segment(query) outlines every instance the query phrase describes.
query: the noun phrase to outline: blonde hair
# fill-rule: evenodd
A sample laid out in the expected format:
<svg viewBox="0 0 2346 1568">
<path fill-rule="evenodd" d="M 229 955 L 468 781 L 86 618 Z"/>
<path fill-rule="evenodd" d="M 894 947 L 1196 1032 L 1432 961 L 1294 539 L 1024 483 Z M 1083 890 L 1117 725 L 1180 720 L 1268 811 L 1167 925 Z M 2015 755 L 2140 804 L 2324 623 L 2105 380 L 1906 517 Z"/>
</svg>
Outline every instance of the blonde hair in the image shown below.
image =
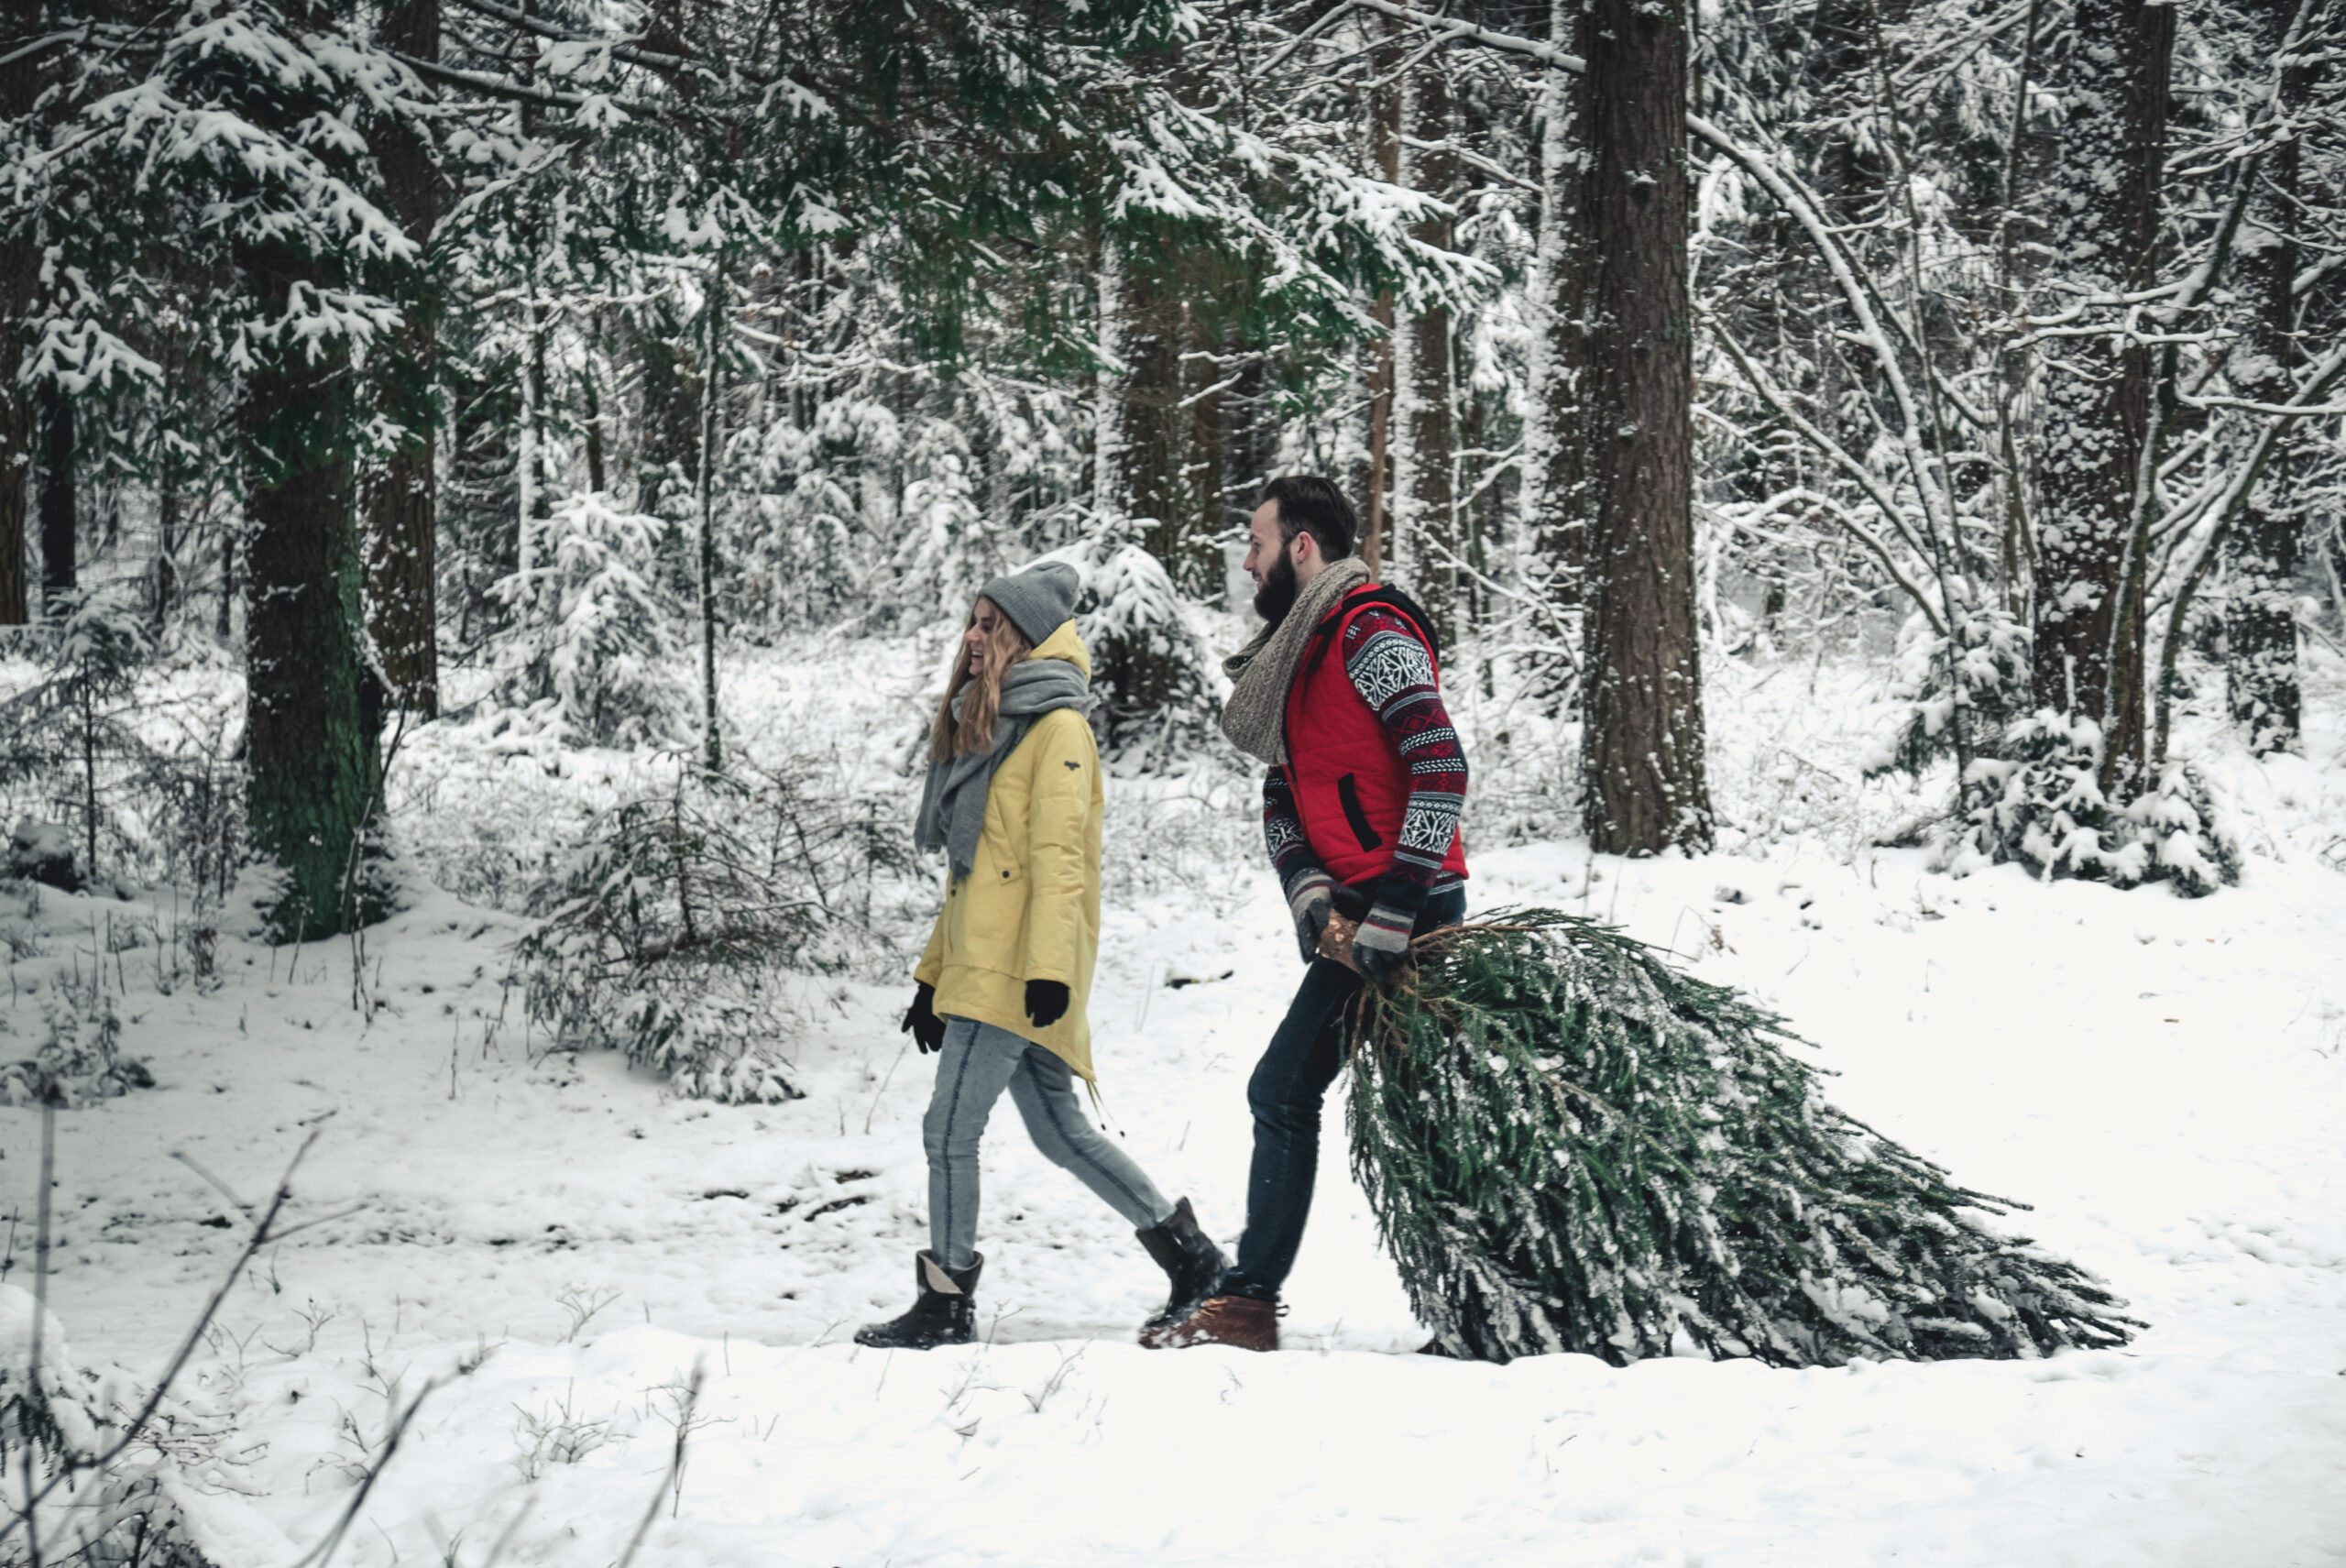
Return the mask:
<svg viewBox="0 0 2346 1568">
<path fill-rule="evenodd" d="M 971 674 L 965 641 L 956 639 L 952 673 L 932 724 L 928 754 L 937 762 L 982 751 L 992 744 L 993 728 L 999 708 L 1002 683 L 1011 666 L 1028 656 L 1034 647 L 1006 615 L 996 607 L 996 617 L 979 674 Z M 955 700 L 974 682 L 977 689 L 970 692 L 957 723 L 954 714 Z M 981 596 L 973 604 L 962 631 L 975 623 L 978 605 L 992 603 Z"/>
</svg>

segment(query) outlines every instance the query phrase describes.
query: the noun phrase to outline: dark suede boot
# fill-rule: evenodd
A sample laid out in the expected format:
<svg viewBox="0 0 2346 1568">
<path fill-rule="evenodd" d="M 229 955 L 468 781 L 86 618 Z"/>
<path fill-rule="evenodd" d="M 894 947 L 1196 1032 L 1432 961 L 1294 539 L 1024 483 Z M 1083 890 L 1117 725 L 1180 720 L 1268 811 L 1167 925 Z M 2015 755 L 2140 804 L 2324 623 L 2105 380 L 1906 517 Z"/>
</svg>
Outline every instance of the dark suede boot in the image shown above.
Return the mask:
<svg viewBox="0 0 2346 1568">
<path fill-rule="evenodd" d="M 1188 1318 L 1213 1290 L 1229 1262 L 1221 1250 L 1199 1227 L 1189 1198 L 1178 1200 L 1171 1216 L 1158 1225 L 1136 1231 L 1136 1236 L 1154 1261 L 1167 1273 L 1171 1287 L 1168 1302 L 1143 1325 L 1146 1330 L 1160 1328 Z"/>
<path fill-rule="evenodd" d="M 969 1343 L 973 1338 L 974 1308 L 973 1291 L 982 1267 L 982 1255 L 975 1255 L 968 1269 L 952 1272 L 940 1266 L 931 1253 L 924 1249 L 916 1256 L 917 1299 L 907 1312 L 889 1321 L 863 1326 L 854 1336 L 857 1343 L 876 1348 L 926 1349 L 942 1345 Z"/>
</svg>

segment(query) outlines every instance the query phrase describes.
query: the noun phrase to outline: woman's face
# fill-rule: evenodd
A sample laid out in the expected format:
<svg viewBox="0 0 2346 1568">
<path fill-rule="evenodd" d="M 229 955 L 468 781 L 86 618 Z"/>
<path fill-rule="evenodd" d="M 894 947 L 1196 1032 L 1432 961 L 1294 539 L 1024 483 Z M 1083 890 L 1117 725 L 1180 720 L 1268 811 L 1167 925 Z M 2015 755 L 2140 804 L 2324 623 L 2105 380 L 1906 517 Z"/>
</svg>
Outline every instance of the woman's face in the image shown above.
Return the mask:
<svg viewBox="0 0 2346 1568">
<path fill-rule="evenodd" d="M 1000 612 L 990 599 L 981 597 L 976 602 L 972 620 L 962 639 L 968 671 L 972 675 L 982 674 L 985 653 L 997 624 Z"/>
</svg>

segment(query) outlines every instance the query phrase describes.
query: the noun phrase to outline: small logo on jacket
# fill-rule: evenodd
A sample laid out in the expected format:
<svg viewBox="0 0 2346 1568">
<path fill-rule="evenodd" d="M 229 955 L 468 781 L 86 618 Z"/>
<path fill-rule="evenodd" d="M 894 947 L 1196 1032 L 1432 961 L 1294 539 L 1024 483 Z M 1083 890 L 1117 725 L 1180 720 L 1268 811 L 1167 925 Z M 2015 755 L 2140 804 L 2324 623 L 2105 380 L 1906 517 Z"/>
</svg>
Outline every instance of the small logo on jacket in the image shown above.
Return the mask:
<svg viewBox="0 0 2346 1568">
<path fill-rule="evenodd" d="M 1063 765 L 1070 771 L 1080 771 L 1081 764 L 1078 761 L 1069 760 L 1064 762 Z"/>
</svg>

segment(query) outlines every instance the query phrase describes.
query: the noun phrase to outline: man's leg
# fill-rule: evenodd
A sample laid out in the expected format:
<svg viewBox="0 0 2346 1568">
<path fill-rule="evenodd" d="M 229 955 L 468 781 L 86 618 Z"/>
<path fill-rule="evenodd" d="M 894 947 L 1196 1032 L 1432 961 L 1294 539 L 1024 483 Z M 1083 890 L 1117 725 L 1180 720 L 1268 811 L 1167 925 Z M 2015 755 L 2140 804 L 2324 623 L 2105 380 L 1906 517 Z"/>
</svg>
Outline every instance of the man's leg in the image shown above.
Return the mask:
<svg viewBox="0 0 2346 1568">
<path fill-rule="evenodd" d="M 1317 1168 L 1322 1101 L 1341 1067 L 1341 1011 L 1359 992 L 1362 982 L 1350 968 L 1322 958 L 1310 964 L 1286 1015 L 1249 1080 L 1248 1098 L 1255 1124 L 1248 1188 L 1246 1222 L 1235 1265 L 1223 1277 L 1221 1293 L 1274 1301 L 1295 1261 L 1311 1203 Z"/>
</svg>

